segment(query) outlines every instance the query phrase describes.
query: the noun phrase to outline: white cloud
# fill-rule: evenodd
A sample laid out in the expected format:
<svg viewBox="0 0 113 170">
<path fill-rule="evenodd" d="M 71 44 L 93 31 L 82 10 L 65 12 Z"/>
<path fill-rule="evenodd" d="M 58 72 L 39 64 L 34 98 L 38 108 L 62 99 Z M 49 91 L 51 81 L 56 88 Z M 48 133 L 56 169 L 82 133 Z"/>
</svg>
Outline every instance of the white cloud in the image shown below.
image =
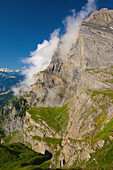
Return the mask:
<svg viewBox="0 0 113 170">
<path fill-rule="evenodd" d="M 72 10 L 72 16 L 67 16 L 63 22 L 66 32 L 60 39 L 59 36 L 59 29 L 56 30 L 51 34 L 50 39 L 49 41 L 45 40 L 44 40 L 42 44 L 38 44 L 37 47 L 37 49 L 35 51 L 31 52 L 30 58 L 27 58 L 22 61 L 26 64 L 28 64 L 28 67 L 23 69 L 22 74 L 25 75 L 25 80 L 18 85 L 18 87 L 13 87 L 13 92 L 14 90 L 15 95 L 18 95 L 20 90 L 25 91 L 31 90 L 30 89 L 30 85 L 31 85 L 36 81 L 34 77 L 34 75 L 43 70 L 46 69 L 51 61 L 51 59 L 56 51 L 60 40 L 61 43 L 60 44 L 59 51 L 60 49 L 60 55 L 64 60 L 65 58 L 72 46 L 72 44 L 76 42 L 76 38 L 78 34 L 83 18 L 84 19 L 93 11 L 96 9 L 95 2 L 95 0 L 88 0 L 87 4 L 86 5 L 82 7 L 81 11 L 77 13 L 75 13 L 75 10 Z"/>
<path fill-rule="evenodd" d="M 19 87 L 13 87 L 12 90 L 14 91 L 15 95 L 18 95 L 20 90 L 25 91 L 29 91 L 30 89 L 30 85 L 31 85 L 36 81 L 34 77 L 34 74 L 36 74 L 41 71 L 47 68 L 51 60 L 51 59 L 55 52 L 57 48 L 59 40 L 58 36 L 59 32 L 59 29 L 56 30 L 51 34 L 50 39 L 49 41 L 45 40 L 44 40 L 42 44 L 38 44 L 37 47 L 37 49 L 33 52 L 31 52 L 30 56 L 32 57 L 28 58 L 27 58 L 23 60 L 24 63 L 29 65 L 29 67 L 28 68 L 24 68 L 22 72 L 23 75 L 25 75 L 25 80 L 21 82 L 18 86 Z"/>
<path fill-rule="evenodd" d="M 95 0 L 88 0 L 88 3 L 84 6 L 82 7 L 81 11 L 76 14 L 74 8 L 72 11 L 72 16 L 67 16 L 63 22 L 65 26 L 66 33 L 62 36 L 61 41 L 60 54 L 62 58 L 65 58 L 65 55 L 67 55 L 69 51 L 72 46 L 72 44 L 76 42 L 76 38 L 78 34 L 83 18 L 84 19 L 92 12 L 96 9 Z"/>
</svg>

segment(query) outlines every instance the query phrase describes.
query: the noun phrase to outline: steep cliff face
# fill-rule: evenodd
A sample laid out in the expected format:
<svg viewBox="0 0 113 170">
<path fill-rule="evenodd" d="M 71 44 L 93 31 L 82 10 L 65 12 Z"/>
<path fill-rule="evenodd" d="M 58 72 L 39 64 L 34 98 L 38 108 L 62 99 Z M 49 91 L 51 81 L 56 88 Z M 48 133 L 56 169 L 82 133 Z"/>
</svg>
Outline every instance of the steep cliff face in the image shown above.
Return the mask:
<svg viewBox="0 0 113 170">
<path fill-rule="evenodd" d="M 36 76 L 37 80 L 35 84 L 33 86 L 32 84 L 30 102 L 32 102 L 32 105 L 41 106 L 61 106 L 69 101 L 74 95 L 77 89 L 77 85 L 82 74 L 86 68 L 93 68 L 108 67 L 112 65 L 113 61 L 113 30 L 112 26 L 113 22 L 112 16 L 113 18 L 113 11 L 110 11 L 106 9 L 102 9 L 102 10 L 93 13 L 89 18 L 84 21 L 83 21 L 77 40 L 75 39 L 76 44 L 73 44 L 68 55 L 64 57 L 60 56 L 59 57 L 59 52 L 56 53 L 52 59 L 51 63 L 47 69 Z"/>
<path fill-rule="evenodd" d="M 33 86 L 32 84 L 30 95 L 30 103 L 32 100 L 32 106 L 34 105 L 39 107 L 40 106 L 57 107 L 67 103 L 74 95 L 76 91 L 77 85 L 78 73 L 78 69 L 79 68 L 75 67 L 75 61 L 72 60 L 66 59 L 67 61 L 62 60 L 58 54 L 55 54 L 58 56 L 54 56 L 51 62 L 49 67 L 45 70 L 41 72 L 39 73 L 41 74 L 36 75 L 37 80 L 35 84 Z M 70 57 L 71 53 L 71 51 L 69 55 Z M 68 60 L 69 60 L 69 64 L 68 61 Z"/>
<path fill-rule="evenodd" d="M 72 167 L 72 168 L 92 166 L 96 167 L 97 166 L 104 167 L 99 163 L 98 152 L 100 150 L 105 150 L 107 155 L 113 144 L 113 133 L 112 135 L 113 121 L 113 26 L 113 10 L 103 9 L 102 10 L 94 12 L 89 18 L 83 21 L 82 25 L 77 38 L 72 46 L 68 55 L 64 57 L 60 56 L 58 51 L 53 57 L 49 67 L 35 76 L 37 80 L 36 83 L 31 86 L 31 90 L 28 94 L 24 96 L 24 102 L 19 102 L 20 110 L 15 109 L 19 99 L 16 100 L 11 108 L 12 109 L 5 119 L 3 125 L 3 129 L 6 134 L 6 136 L 13 133 L 12 137 L 8 142 L 16 141 L 18 140 L 32 147 L 33 150 L 43 153 L 47 150 L 53 154 L 53 157 L 51 161 L 51 167 L 54 168 L 63 166 L 66 168 Z M 18 128 L 9 131 L 8 126 L 9 119 L 14 121 L 12 128 L 15 123 Z M 3 144 L 6 141 L 7 137 L 2 139 Z M 19 133 L 15 135 L 13 134 L 15 131 Z M 18 117 L 21 112 L 21 118 Z M 18 139 L 19 134 L 21 137 Z M 19 130 L 19 126 L 22 128 Z M 24 115 L 26 111 L 26 116 Z M 18 123 L 20 121 L 20 125 Z"/>
</svg>

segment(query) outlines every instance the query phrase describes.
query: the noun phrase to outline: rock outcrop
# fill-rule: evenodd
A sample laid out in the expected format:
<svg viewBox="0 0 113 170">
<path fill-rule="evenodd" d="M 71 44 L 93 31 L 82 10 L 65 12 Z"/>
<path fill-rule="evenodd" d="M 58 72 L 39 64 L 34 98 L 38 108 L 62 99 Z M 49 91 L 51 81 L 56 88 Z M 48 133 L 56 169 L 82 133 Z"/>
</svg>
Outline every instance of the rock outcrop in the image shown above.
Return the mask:
<svg viewBox="0 0 113 170">
<path fill-rule="evenodd" d="M 23 102 L 19 103 L 21 106 L 21 115 L 19 119 L 20 110 L 15 109 L 19 99 L 16 102 L 11 108 L 12 110 L 4 120 L 3 129 L 6 135 L 6 136 L 16 132 L 21 132 L 22 137 L 20 142 L 23 142 L 29 146 L 34 150 L 43 153 L 46 151 L 52 153 L 53 157 L 51 163 L 51 167 L 54 168 L 63 166 L 66 168 L 87 167 L 91 160 L 97 162 L 96 157 L 92 160 L 92 154 L 96 154 L 97 150 L 107 147 L 112 143 L 113 133 L 112 135 L 113 107 L 113 10 L 103 9 L 95 12 L 87 19 L 83 21 L 77 39 L 73 45 L 65 59 L 60 56 L 58 50 L 53 57 L 49 67 L 45 70 L 35 75 L 36 79 L 36 83 L 31 86 L 31 90 L 28 94 L 24 96 L 24 108 L 23 106 Z M 9 142 L 15 140 L 13 135 Z M 5 138 L 1 139 L 3 143 L 6 142 Z M 30 110 L 26 110 L 29 106 Z M 10 132 L 8 128 L 12 129 Z M 15 135 L 18 136 L 18 133 Z"/>
</svg>

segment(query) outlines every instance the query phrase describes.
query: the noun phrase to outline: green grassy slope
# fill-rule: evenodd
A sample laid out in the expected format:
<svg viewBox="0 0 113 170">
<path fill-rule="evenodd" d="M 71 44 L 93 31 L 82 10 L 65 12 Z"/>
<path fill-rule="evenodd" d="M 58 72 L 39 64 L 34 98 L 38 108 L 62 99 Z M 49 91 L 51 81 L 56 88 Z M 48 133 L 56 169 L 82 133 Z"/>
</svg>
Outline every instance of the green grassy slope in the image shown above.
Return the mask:
<svg viewBox="0 0 113 170">
<path fill-rule="evenodd" d="M 91 139 L 94 144 L 94 141 L 99 140 L 100 140 L 100 139 L 105 141 L 104 147 L 100 149 L 98 148 L 94 154 L 91 154 L 91 157 L 86 166 L 87 166 L 88 169 L 98 169 L 96 168 L 101 169 L 112 169 L 113 167 L 113 117 L 106 125 L 103 130 L 100 130 L 96 136 Z"/>
<path fill-rule="evenodd" d="M 52 107 L 54 108 L 46 107 L 41 107 L 39 108 L 35 107 L 28 110 L 28 111 L 30 114 L 32 119 L 36 121 L 34 122 L 40 122 L 45 121 L 47 125 L 51 128 L 55 130 L 56 133 L 58 133 L 58 132 L 66 129 L 69 117 L 68 112 L 68 104 L 67 104 L 62 107 Z"/>
<path fill-rule="evenodd" d="M 108 145 L 106 144 L 102 149 L 98 149 L 97 148 L 96 153 L 92 154 L 90 159 L 87 163 L 86 165 L 87 169 L 102 169 L 106 170 L 113 169 L 113 141 Z"/>
<path fill-rule="evenodd" d="M 11 91 L 7 94 L 1 95 L 0 98 L 0 108 L 1 108 L 7 103 L 9 102 L 7 101 L 14 98 L 13 92 Z"/>
<path fill-rule="evenodd" d="M 89 169 L 98 170 L 109 170 L 113 169 L 113 117 L 105 126 L 102 130 L 99 130 L 97 134 L 94 137 L 88 138 L 87 139 L 79 141 L 79 142 L 83 142 L 83 141 L 87 144 L 88 143 L 90 143 L 92 150 L 96 145 L 96 151 L 95 149 L 94 153 L 90 154 L 91 157 L 90 158 L 88 161 L 83 161 L 79 163 L 78 162 L 74 162 L 73 166 L 70 168 L 75 169 L 86 169 L 91 170 Z M 104 143 L 103 147 L 100 147 L 98 144 L 99 141 L 103 141 Z M 72 140 L 73 143 L 77 141 L 73 140 Z"/>
<path fill-rule="evenodd" d="M 5 170 L 16 169 L 14 170 L 21 169 L 29 169 L 42 168 L 44 169 L 49 167 L 50 163 L 50 158 L 48 156 L 38 153 L 35 152 L 30 149 L 24 145 L 20 143 L 14 143 L 12 144 L 4 145 L 0 145 L 0 168 L 1 170 Z"/>
</svg>

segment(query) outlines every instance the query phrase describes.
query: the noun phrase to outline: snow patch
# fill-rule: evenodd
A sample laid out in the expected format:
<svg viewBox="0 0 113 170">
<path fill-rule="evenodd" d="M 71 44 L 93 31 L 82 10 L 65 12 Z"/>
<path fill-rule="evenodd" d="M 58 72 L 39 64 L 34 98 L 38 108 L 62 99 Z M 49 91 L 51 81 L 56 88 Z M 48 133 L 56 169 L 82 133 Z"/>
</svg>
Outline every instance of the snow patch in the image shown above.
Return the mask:
<svg viewBox="0 0 113 170">
<path fill-rule="evenodd" d="M 113 27 L 110 27 L 110 29 L 113 29 Z"/>
</svg>

